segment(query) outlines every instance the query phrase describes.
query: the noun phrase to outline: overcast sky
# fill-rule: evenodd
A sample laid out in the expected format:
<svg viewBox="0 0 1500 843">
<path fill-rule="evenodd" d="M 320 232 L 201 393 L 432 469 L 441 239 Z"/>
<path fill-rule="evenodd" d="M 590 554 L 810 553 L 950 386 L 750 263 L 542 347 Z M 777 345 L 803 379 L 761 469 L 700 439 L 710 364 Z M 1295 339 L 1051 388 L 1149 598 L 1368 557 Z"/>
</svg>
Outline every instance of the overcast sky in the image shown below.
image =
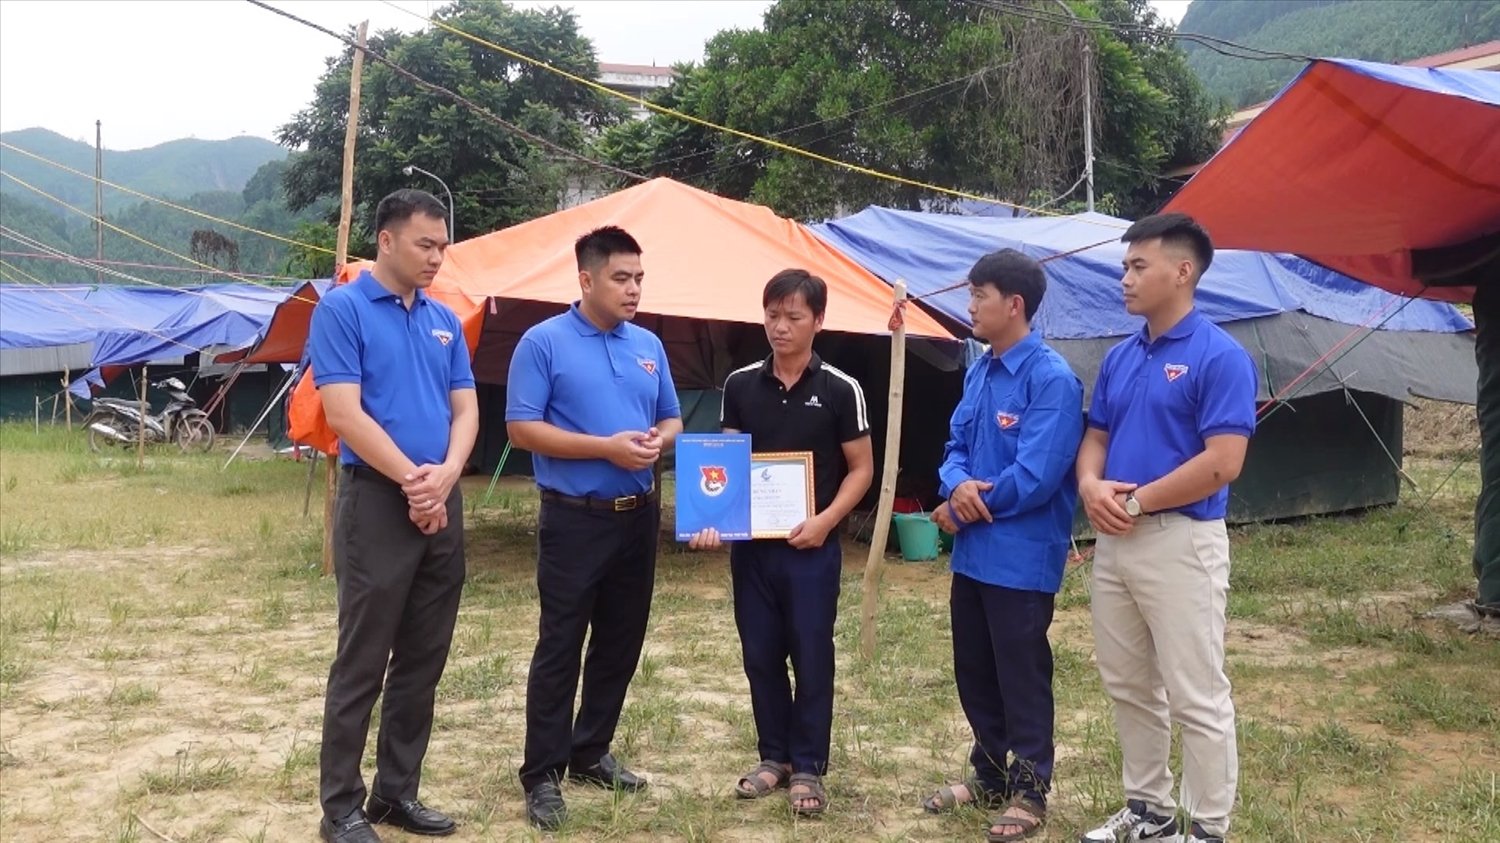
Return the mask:
<svg viewBox="0 0 1500 843">
<path fill-rule="evenodd" d="M 336 53 L 340 45 L 327 36 L 239 0 L 168 2 L 161 0 L 0 0 L 0 132 L 39 126 L 92 143 L 96 118 L 102 121 L 106 149 L 136 149 L 183 137 L 218 139 L 243 134 L 272 138 L 276 128 L 308 103 L 326 57 Z M 561 0 L 550 2 L 519 1 L 518 7 L 569 6 L 577 12 L 583 34 L 594 42 L 600 61 L 662 65 L 701 58 L 703 42 L 722 29 L 758 27 L 770 0 Z M 368 18 L 372 31 L 390 28 L 413 30 L 422 24 L 410 11 L 426 16 L 444 3 L 425 0 L 268 0 L 274 4 L 338 32 Z M 1190 0 L 1152 0 L 1161 15 L 1175 23 Z"/>
</svg>

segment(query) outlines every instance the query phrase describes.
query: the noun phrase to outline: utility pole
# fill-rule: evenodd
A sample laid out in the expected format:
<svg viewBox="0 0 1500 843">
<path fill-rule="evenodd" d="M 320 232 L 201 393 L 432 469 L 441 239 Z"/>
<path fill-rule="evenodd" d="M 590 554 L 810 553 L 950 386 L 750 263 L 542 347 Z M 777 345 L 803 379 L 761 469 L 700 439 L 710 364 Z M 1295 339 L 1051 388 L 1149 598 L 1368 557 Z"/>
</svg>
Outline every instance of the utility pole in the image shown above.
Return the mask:
<svg viewBox="0 0 1500 843">
<path fill-rule="evenodd" d="M 102 183 L 102 120 L 96 120 L 96 143 L 95 182 L 96 218 L 95 222 L 96 238 L 96 284 L 102 283 L 103 234 Z"/>
<path fill-rule="evenodd" d="M 352 221 L 354 161 L 360 105 L 361 80 L 368 21 L 359 24 L 357 35 L 358 48 L 353 53 L 349 102 L 343 160 L 340 219 L 337 234 L 334 278 L 338 277 L 347 261 L 347 251 Z M 325 575 L 333 573 L 333 541 L 335 506 L 338 481 L 339 460 L 331 455 L 326 462 L 324 516 L 323 571 Z"/>
<path fill-rule="evenodd" d="M 1095 209 L 1094 182 L 1094 162 L 1092 128 L 1092 99 L 1091 94 L 1092 48 L 1091 37 L 1087 31 L 1081 31 L 1083 72 L 1082 81 L 1084 119 L 1085 175 L 1087 210 L 1092 213 Z M 1074 20 L 1078 20 L 1077 15 L 1064 0 L 1055 0 Z"/>
</svg>

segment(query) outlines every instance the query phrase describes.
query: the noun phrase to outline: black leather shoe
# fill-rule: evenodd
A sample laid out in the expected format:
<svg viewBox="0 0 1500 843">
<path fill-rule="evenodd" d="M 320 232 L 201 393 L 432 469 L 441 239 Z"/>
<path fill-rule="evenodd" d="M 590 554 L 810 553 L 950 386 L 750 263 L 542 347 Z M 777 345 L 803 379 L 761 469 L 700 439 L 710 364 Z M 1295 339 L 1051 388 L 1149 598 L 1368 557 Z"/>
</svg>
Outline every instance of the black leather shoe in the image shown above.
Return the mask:
<svg viewBox="0 0 1500 843">
<path fill-rule="evenodd" d="M 320 825 L 320 838 L 328 843 L 380 843 L 380 839 L 369 823 L 363 811 L 356 809 L 345 817 L 335 820 L 324 818 Z"/>
<path fill-rule="evenodd" d="M 425 806 L 418 800 L 390 800 L 371 794 L 366 808 L 370 822 L 390 824 L 413 834 L 431 836 L 444 836 L 454 833 L 458 825 L 447 815 Z"/>
<path fill-rule="evenodd" d="M 544 831 L 552 831 L 557 829 L 565 822 L 567 814 L 566 806 L 558 784 L 550 780 L 539 784 L 526 794 L 526 804 L 528 819 L 531 824 Z"/>
<path fill-rule="evenodd" d="M 635 775 L 614 759 L 612 755 L 607 753 L 600 758 L 594 765 L 580 770 L 571 770 L 568 777 L 573 781 L 603 787 L 633 792 L 645 789 L 648 785 L 648 781 Z"/>
</svg>

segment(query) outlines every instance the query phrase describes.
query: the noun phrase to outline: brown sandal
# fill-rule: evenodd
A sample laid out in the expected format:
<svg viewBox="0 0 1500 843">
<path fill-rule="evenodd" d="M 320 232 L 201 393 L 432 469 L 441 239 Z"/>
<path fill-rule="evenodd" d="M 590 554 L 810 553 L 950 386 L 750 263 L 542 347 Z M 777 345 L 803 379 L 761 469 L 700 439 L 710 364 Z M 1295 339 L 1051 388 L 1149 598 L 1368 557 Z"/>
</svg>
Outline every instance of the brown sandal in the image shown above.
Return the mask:
<svg viewBox="0 0 1500 843">
<path fill-rule="evenodd" d="M 736 796 L 741 799 L 757 799 L 762 798 L 781 788 L 785 787 L 791 774 L 788 766 L 769 761 L 762 761 L 759 765 L 740 779 L 735 786 Z M 775 776 L 775 782 L 768 784 L 760 774 L 769 772 Z"/>
<path fill-rule="evenodd" d="M 1032 800 L 1020 796 L 1012 798 L 1006 807 L 1006 812 L 992 819 L 987 837 L 988 843 L 1010 843 L 1027 839 L 1038 833 L 1045 822 L 1046 814 L 1045 807 Z M 996 826 L 1007 826 L 1020 827 L 1019 831 L 996 834 L 992 829 Z M 1014 816 L 1007 813 L 1012 809 L 1020 809 L 1022 816 Z"/>
<path fill-rule="evenodd" d="M 961 783 L 944 785 L 923 801 L 922 806 L 927 813 L 937 814 L 956 810 L 962 806 L 971 805 L 991 809 L 1002 807 L 1006 800 L 1000 795 L 987 790 L 974 779 L 970 779 Z M 969 798 L 960 800 L 956 791 L 957 786 L 967 788 Z"/>
<path fill-rule="evenodd" d="M 788 787 L 788 801 L 794 814 L 805 817 L 816 817 L 822 815 L 826 809 L 828 802 L 826 791 L 819 776 L 811 773 L 796 773 L 790 776 Z M 816 804 L 811 806 L 797 806 L 798 800 L 814 800 Z M 797 795 L 792 791 L 799 786 L 808 790 L 804 795 Z"/>
</svg>

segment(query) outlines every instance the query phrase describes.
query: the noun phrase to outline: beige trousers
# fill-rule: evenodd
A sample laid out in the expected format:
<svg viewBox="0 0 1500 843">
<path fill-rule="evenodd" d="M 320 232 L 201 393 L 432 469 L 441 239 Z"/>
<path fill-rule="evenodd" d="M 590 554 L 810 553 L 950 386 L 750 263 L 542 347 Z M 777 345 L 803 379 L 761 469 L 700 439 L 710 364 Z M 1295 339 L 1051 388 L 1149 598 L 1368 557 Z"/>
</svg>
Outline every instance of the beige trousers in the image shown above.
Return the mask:
<svg viewBox="0 0 1500 843">
<path fill-rule="evenodd" d="M 1175 513 L 1140 517 L 1131 533 L 1123 537 L 1098 537 L 1091 586 L 1096 658 L 1105 690 L 1113 701 L 1123 760 L 1123 782 L 1126 799 L 1142 799 L 1153 812 L 1171 815 L 1178 807 L 1172 798 L 1173 776 L 1168 764 L 1173 721 L 1181 727 L 1183 755 L 1181 808 L 1209 834 L 1225 835 L 1236 793 L 1238 773 L 1235 714 L 1224 666 L 1225 615 L 1230 566 L 1227 531 L 1223 520 L 1199 521 Z"/>
</svg>

